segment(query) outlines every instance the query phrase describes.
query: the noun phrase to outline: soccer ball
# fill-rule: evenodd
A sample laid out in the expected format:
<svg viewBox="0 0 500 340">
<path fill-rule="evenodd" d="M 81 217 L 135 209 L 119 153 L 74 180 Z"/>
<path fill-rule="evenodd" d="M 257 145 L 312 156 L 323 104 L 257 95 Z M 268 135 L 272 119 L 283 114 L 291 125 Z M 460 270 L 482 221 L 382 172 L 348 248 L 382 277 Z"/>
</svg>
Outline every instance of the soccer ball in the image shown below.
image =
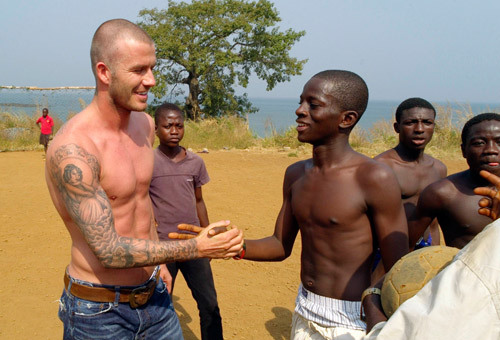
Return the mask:
<svg viewBox="0 0 500 340">
<path fill-rule="evenodd" d="M 387 274 L 384 280 L 381 292 L 381 300 L 383 309 L 388 319 L 402 303 L 412 297 L 429 281 L 450 263 L 459 250 L 458 248 L 443 246 L 429 246 L 412 252 L 404 256 L 396 262 Z"/>
</svg>

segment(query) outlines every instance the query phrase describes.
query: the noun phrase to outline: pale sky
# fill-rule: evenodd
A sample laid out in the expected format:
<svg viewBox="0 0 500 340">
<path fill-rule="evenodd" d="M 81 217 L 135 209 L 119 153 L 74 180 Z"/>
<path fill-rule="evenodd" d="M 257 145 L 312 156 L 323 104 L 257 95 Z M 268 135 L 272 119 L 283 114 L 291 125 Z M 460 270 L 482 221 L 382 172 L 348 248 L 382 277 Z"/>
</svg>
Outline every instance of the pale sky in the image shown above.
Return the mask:
<svg viewBox="0 0 500 340">
<path fill-rule="evenodd" d="M 264 82 L 253 80 L 245 91 L 250 97 L 285 98 L 298 98 L 305 83 L 313 74 L 326 69 L 345 69 L 358 73 L 368 84 L 371 99 L 382 99 L 399 101 L 416 96 L 435 101 L 500 103 L 500 2 L 494 0 L 476 1 L 428 0 L 412 1 L 390 0 L 309 0 L 279 0 L 273 1 L 283 21 L 278 25 L 283 29 L 305 30 L 306 34 L 293 48 L 292 55 L 300 59 L 309 58 L 301 76 L 293 77 L 289 83 L 280 84 L 271 92 L 266 92 Z M 150 0 L 50 0 L 38 1 L 20 0 L 12 1 L 2 0 L 0 7 L 0 85 L 33 86 L 45 87 L 58 86 L 94 86 L 94 81 L 90 68 L 89 51 L 91 38 L 97 27 L 106 20 L 120 17 L 136 22 L 141 8 L 166 8 L 168 1 Z"/>
</svg>

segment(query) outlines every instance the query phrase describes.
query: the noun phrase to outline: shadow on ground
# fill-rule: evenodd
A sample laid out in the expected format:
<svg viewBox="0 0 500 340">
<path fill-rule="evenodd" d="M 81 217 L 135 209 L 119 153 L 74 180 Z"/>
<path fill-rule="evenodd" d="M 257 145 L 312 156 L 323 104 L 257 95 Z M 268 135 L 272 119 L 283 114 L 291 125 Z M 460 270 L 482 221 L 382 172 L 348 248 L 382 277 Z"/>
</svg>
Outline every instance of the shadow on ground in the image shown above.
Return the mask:
<svg viewBox="0 0 500 340">
<path fill-rule="evenodd" d="M 180 298 L 174 295 L 172 298 L 173 302 L 174 308 L 179 318 L 184 338 L 184 340 L 199 340 L 200 338 L 196 335 L 194 333 L 189 326 L 190 323 L 193 322 L 193 319 L 189 314 L 179 302 Z"/>
<path fill-rule="evenodd" d="M 272 312 L 276 315 L 273 319 L 267 321 L 265 324 L 267 330 L 274 340 L 290 340 L 290 334 L 292 319 L 292 312 L 286 308 L 280 307 L 273 307 Z"/>
</svg>

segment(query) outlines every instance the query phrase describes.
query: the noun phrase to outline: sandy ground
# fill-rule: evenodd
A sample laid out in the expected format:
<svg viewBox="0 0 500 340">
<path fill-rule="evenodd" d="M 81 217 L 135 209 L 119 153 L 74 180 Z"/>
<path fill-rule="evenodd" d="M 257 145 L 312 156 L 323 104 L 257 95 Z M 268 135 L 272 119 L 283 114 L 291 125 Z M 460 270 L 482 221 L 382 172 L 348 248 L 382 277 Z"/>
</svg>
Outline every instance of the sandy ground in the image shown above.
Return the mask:
<svg viewBox="0 0 500 340">
<path fill-rule="evenodd" d="M 0 339 L 62 339 L 62 325 L 57 317 L 58 299 L 62 290 L 64 269 L 69 260 L 70 239 L 52 204 L 45 184 L 42 152 L 0 153 L 0 270 L 1 276 L 0 299 L 4 304 L 0 311 Z M 212 264 L 226 339 L 289 339 L 289 332 L 295 297 L 299 281 L 300 241 L 298 239 L 291 257 L 282 263 L 263 263 L 228 260 L 213 260 Z M 204 187 L 204 195 L 211 221 L 228 219 L 245 231 L 246 237 L 255 238 L 267 236 L 272 233 L 275 219 L 281 205 L 281 188 L 284 171 L 288 165 L 307 156 L 289 157 L 286 152 L 268 151 L 217 151 L 201 155 L 205 161 L 212 181 Z M 180 319 L 186 340 L 200 339 L 198 313 L 193 299 L 180 274 L 176 283 L 173 300 Z M 451 173 L 466 169 L 465 160 L 444 160 Z"/>
</svg>

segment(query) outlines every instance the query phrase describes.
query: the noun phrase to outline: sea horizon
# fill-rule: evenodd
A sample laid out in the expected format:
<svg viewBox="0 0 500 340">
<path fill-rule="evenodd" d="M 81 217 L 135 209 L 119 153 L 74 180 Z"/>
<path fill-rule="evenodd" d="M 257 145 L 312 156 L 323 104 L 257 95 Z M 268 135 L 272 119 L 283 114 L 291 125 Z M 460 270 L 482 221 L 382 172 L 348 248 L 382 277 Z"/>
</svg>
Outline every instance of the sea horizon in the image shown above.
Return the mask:
<svg viewBox="0 0 500 340">
<path fill-rule="evenodd" d="M 47 90 L 43 91 L 38 90 L 0 89 L 0 110 L 12 113 L 32 115 L 40 111 L 42 107 L 48 107 L 51 115 L 65 121 L 70 114 L 76 114 L 82 110 L 82 105 L 88 105 L 91 101 L 95 90 L 90 89 Z M 295 125 L 296 116 L 295 111 L 298 106 L 298 98 L 277 98 L 249 97 L 250 102 L 260 111 L 248 115 L 249 128 L 259 137 L 265 137 L 271 135 L 273 131 L 282 132 Z M 395 110 L 401 101 L 393 100 L 370 99 L 366 110 L 357 125 L 361 128 L 367 130 L 371 128 L 374 123 L 381 121 L 393 122 Z M 475 114 L 491 111 L 500 111 L 500 103 L 474 103 L 454 101 L 429 101 L 434 105 L 445 107 L 449 106 L 454 110 L 461 112 L 467 112 L 471 111 Z"/>
</svg>

